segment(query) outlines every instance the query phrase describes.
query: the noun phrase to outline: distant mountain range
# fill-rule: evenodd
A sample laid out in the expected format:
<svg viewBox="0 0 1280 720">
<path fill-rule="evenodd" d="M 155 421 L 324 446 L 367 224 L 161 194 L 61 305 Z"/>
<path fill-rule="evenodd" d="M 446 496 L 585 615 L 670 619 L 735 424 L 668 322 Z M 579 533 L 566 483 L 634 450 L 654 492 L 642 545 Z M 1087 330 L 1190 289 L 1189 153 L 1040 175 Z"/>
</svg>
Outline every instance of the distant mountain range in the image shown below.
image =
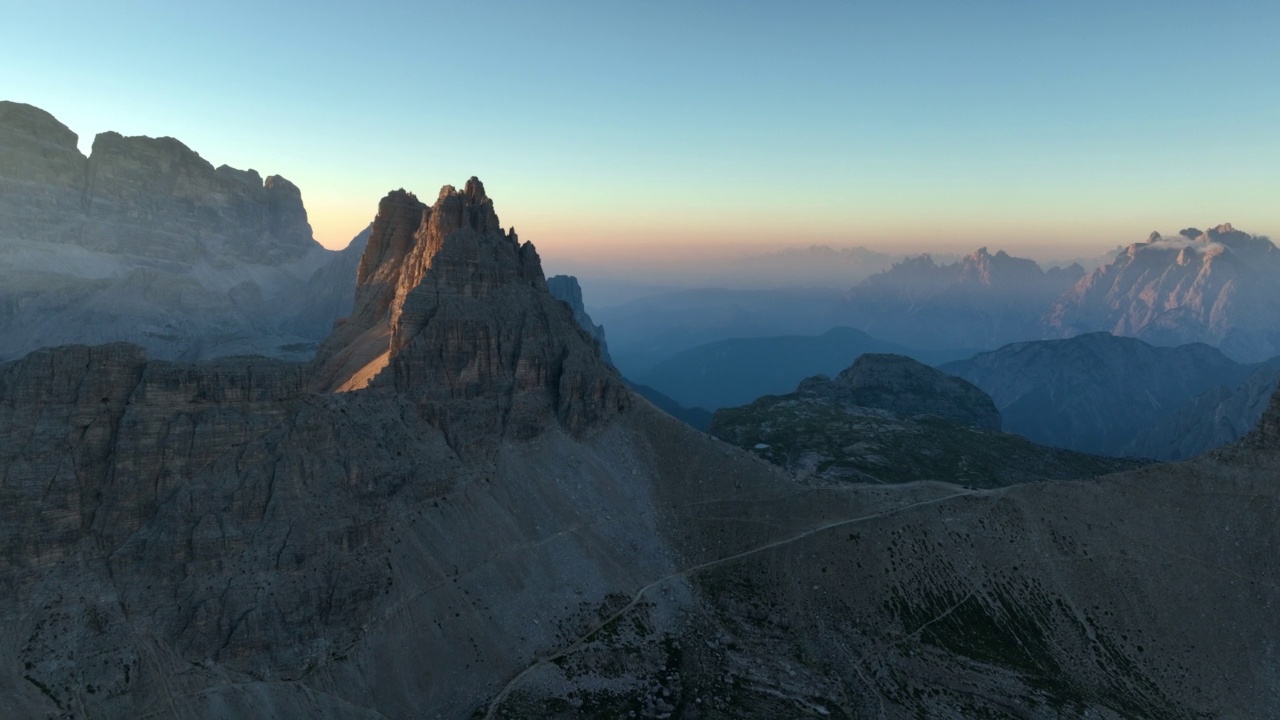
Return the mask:
<svg viewBox="0 0 1280 720">
<path fill-rule="evenodd" d="M 1240 439 L 1257 426 L 1280 382 L 1280 357 L 1259 365 L 1240 385 L 1215 387 L 1190 401 L 1152 425 L 1139 430 L 1125 450 L 1127 455 L 1165 460 L 1184 460 Z"/>
<path fill-rule="evenodd" d="M 834 375 L 864 353 L 891 353 L 909 356 L 931 364 L 966 357 L 974 352 L 970 349 L 916 350 L 879 339 L 853 328 L 837 327 L 819 335 L 790 335 L 777 337 L 737 338 L 708 343 L 676 354 L 634 379 L 673 398 L 682 404 L 714 409 L 745 404 L 763 395 L 790 392 L 800 380 L 813 375 Z"/>
<path fill-rule="evenodd" d="M 1033 260 L 1012 257 L 1001 250 L 993 254 L 983 248 L 953 264 L 937 265 L 929 255 L 908 259 L 861 283 L 847 294 L 849 324 L 883 339 L 913 347 L 936 348 L 959 347 L 992 348 L 1015 341 L 1039 337 L 1038 328 L 1044 309 L 1085 274 L 1079 265 L 1043 271 Z"/>
<path fill-rule="evenodd" d="M 594 319 L 608 329 L 611 355 L 615 364 L 628 377 L 640 379 L 657 364 L 685 350 L 725 339 L 820 333 L 842 324 L 846 308 L 840 291 L 826 289 L 739 290 L 707 288 L 664 293 L 593 311 Z"/>
</svg>

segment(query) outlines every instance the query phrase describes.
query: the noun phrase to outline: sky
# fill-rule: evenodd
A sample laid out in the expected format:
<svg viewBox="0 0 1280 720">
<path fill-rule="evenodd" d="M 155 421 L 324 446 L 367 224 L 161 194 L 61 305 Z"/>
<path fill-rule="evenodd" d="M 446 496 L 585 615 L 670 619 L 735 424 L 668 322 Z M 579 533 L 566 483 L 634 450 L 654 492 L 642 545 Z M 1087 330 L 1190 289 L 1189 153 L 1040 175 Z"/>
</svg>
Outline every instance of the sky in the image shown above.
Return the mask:
<svg viewBox="0 0 1280 720">
<path fill-rule="evenodd" d="M 1275 236 L 1280 224 L 1280 2 L 1038 2 L 805 2 L 340 2 L 0 2 L 0 97 L 44 107 L 78 133 L 86 153 L 98 132 L 177 137 L 213 163 L 283 175 L 300 186 L 318 241 L 339 248 L 368 223 L 384 193 L 403 186 L 430 202 L 441 186 L 481 177 L 503 221 L 550 258 L 613 262 L 655 255 L 712 261 L 721 250 L 856 244 L 900 252 L 998 246 L 1030 254 L 1088 253 L 1143 239 L 1149 231 L 1233 222 L 1238 229 Z"/>
</svg>

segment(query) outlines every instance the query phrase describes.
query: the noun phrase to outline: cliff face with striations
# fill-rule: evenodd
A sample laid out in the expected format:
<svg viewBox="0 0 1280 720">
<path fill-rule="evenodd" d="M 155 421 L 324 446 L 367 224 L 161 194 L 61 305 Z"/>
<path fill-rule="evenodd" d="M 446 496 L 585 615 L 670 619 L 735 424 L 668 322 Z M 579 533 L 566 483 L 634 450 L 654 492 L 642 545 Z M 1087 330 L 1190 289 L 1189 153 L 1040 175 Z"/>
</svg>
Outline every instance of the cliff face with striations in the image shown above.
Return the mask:
<svg viewBox="0 0 1280 720">
<path fill-rule="evenodd" d="M 578 324 L 597 341 L 603 358 L 607 361 L 611 362 L 605 337 L 605 328 L 601 325 L 595 324 L 586 310 L 582 294 L 582 290 L 577 278 L 570 275 L 558 275 L 547 279 L 547 286 L 552 296 L 566 303 L 571 309 Z"/>
<path fill-rule="evenodd" d="M 446 185 L 430 208 L 402 190 L 382 200 L 359 271 L 355 311 L 323 346 L 315 362 L 319 388 L 346 391 L 365 387 L 388 388 L 412 397 L 458 440 L 507 433 L 523 438 L 537 435 L 548 411 L 569 429 L 578 431 L 625 408 L 631 399 L 618 374 L 601 359 L 594 340 L 579 327 L 569 309 L 549 294 L 534 245 L 520 242 L 514 231 L 504 231 L 480 181 L 472 177 L 461 192 Z"/>
<path fill-rule="evenodd" d="M 1267 238 L 1251 235 L 1224 224 L 1205 231 L 1186 229 L 1178 238 L 1165 238 L 1154 232 L 1145 243 L 1134 243 L 1112 262 L 1089 273 L 1050 308 L 1042 322 L 1051 337 L 1065 337 L 1096 330 L 1137 337 L 1160 346 L 1197 342 L 1212 344 L 1240 361 L 1255 362 L 1280 354 L 1280 286 L 1280 251 Z"/>
<path fill-rule="evenodd" d="M 129 341 L 144 346 L 156 357 L 192 359 L 253 352 L 291 358 L 308 357 L 336 318 L 349 312 L 350 277 L 327 283 L 332 267 L 343 265 L 343 255 L 325 250 L 313 240 L 299 189 L 285 178 L 214 166 L 174 138 L 126 137 L 110 131 L 97 135 L 89 158 L 79 154 L 76 134 L 47 113 L 32 106 L 0 101 L 0 320 L 0 358 L 13 358 L 38 347 L 77 342 Z"/>
</svg>

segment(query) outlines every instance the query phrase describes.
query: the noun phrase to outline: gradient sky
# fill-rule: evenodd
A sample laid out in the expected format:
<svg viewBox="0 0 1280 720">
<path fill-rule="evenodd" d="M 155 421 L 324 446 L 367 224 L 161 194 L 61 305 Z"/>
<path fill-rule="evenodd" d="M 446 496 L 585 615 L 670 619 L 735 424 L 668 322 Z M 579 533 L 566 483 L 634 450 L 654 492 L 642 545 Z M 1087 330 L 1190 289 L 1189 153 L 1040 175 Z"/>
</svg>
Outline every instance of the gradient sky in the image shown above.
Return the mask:
<svg viewBox="0 0 1280 720">
<path fill-rule="evenodd" d="M 301 187 L 319 241 L 341 247 L 371 219 L 381 195 L 402 186 L 430 201 L 443 183 L 460 185 L 473 173 L 484 180 L 503 220 L 550 257 L 594 258 L 822 243 L 901 249 L 1000 247 L 1090 251 L 1141 239 L 1148 232 L 1230 221 L 1243 230 L 1274 235 L 1280 228 L 1280 3 L 1266 2 L 755 2 L 312 2 L 2 2 L 0 9 L 0 97 L 43 106 L 81 135 L 83 150 L 100 131 L 176 136 L 212 162 L 287 176 Z"/>
</svg>

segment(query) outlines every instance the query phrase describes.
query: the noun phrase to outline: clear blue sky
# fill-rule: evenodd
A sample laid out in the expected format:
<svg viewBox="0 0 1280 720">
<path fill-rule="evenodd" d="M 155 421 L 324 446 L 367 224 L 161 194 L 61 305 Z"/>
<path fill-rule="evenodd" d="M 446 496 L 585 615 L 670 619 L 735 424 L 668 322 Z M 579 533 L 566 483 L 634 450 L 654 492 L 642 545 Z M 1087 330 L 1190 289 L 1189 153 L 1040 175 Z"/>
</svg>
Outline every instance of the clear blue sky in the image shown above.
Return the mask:
<svg viewBox="0 0 1280 720">
<path fill-rule="evenodd" d="M 1147 232 L 1229 221 L 1252 232 L 1280 232 L 1280 2 L 716 2 L 252 3 L 0 2 L 0 97 L 42 106 L 80 133 L 84 149 L 101 130 L 178 137 L 213 162 L 285 175 L 301 186 L 320 240 L 340 246 L 368 221 L 385 191 L 402 186 L 426 196 L 475 174 L 485 181 L 503 219 L 544 252 L 601 255 L 724 243 L 771 245 L 806 243 L 995 246 L 1087 244 L 1098 247 L 1139 239 Z"/>
</svg>

